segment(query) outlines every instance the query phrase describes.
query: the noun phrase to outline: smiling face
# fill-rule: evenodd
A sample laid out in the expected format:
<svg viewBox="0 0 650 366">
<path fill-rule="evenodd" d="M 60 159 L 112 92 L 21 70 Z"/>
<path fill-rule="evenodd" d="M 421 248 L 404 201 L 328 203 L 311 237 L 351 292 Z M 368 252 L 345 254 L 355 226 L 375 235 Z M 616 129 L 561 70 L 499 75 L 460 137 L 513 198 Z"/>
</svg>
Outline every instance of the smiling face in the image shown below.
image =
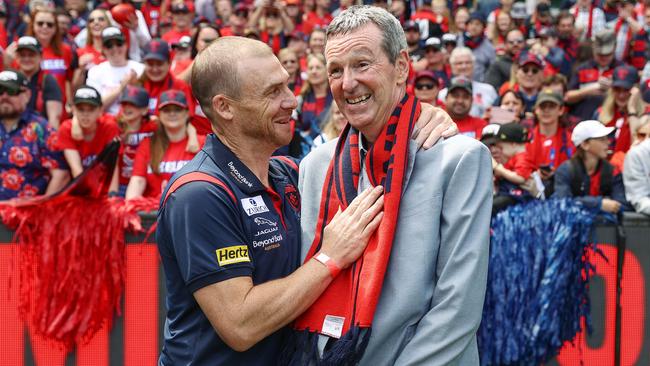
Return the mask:
<svg viewBox="0 0 650 366">
<path fill-rule="evenodd" d="M 155 82 L 159 82 L 165 79 L 169 73 L 170 67 L 170 63 L 167 61 L 162 61 L 154 59 L 150 59 L 145 61 L 145 68 L 144 72 L 147 78 L 151 81 Z"/>
<path fill-rule="evenodd" d="M 244 58 L 238 65 L 238 74 L 244 76 L 239 79 L 244 81 L 241 86 L 241 100 L 228 99 L 231 105 L 233 118 L 233 128 L 238 130 L 237 134 L 251 139 L 259 143 L 257 144 L 272 151 L 289 143 L 293 137 L 293 133 L 290 122 L 292 112 L 297 106 L 297 100 L 288 86 L 289 76 L 276 57 L 269 52 L 267 55 Z"/>
<path fill-rule="evenodd" d="M 371 23 L 363 26 L 346 34 L 333 36 L 328 40 L 325 52 L 327 61 L 327 69 L 330 85 L 334 99 L 350 124 L 362 132 L 371 142 L 378 136 L 386 122 L 404 94 L 406 81 L 408 73 L 408 54 L 404 49 L 399 53 L 395 64 L 391 63 L 381 46 L 383 39 L 382 31 L 375 24 Z"/>
<path fill-rule="evenodd" d="M 169 104 L 159 109 L 159 118 L 161 123 L 166 130 L 173 131 L 177 131 L 185 127 L 189 116 L 188 109 L 174 104 Z"/>
<path fill-rule="evenodd" d="M 101 33 L 105 28 L 109 26 L 109 22 L 105 11 L 101 10 L 95 10 L 90 13 L 88 20 L 88 28 L 90 32 L 93 37 L 101 37 Z"/>
<path fill-rule="evenodd" d="M 310 56 L 308 63 L 308 81 L 313 85 L 321 85 L 327 82 L 327 77 L 326 66 L 320 58 L 316 56 Z"/>
<path fill-rule="evenodd" d="M 34 34 L 41 44 L 44 47 L 48 46 L 51 42 L 55 35 L 57 31 L 57 25 L 55 16 L 49 12 L 44 12 L 42 11 L 35 14 L 33 27 L 34 29 Z"/>
</svg>

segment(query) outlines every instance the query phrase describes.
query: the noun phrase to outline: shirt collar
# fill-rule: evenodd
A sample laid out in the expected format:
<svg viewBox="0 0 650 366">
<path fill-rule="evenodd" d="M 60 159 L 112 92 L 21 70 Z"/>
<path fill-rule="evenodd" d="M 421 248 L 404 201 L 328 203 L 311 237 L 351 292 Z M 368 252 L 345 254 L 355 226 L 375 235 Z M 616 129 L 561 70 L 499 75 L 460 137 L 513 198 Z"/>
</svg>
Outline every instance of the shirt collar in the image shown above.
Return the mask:
<svg viewBox="0 0 650 366">
<path fill-rule="evenodd" d="M 207 138 L 204 146 L 202 150 L 212 158 L 212 159 L 223 172 L 230 177 L 237 187 L 247 194 L 251 194 L 260 191 L 264 191 L 265 187 L 260 181 L 250 170 L 246 165 L 242 163 L 230 149 L 220 141 L 216 135 L 210 134 Z"/>
</svg>

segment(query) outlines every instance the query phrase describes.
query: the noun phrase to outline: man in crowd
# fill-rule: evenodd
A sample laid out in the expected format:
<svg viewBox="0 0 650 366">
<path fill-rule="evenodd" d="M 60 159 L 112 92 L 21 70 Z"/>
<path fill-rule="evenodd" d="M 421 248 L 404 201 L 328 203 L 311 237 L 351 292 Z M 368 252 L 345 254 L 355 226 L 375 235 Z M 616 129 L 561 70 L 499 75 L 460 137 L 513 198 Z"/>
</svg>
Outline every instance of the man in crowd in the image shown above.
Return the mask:
<svg viewBox="0 0 650 366">
<path fill-rule="evenodd" d="M 415 62 L 419 61 L 424 55 L 424 50 L 421 48 L 420 31 L 418 24 L 411 20 L 404 22 L 403 28 L 406 37 L 409 55 L 412 61 Z"/>
<path fill-rule="evenodd" d="M 470 16 L 467 26 L 467 30 L 464 34 L 463 42 L 464 46 L 470 48 L 474 55 L 474 72 L 471 79 L 481 82 L 484 81 L 486 72 L 491 63 L 495 61 L 496 57 L 496 52 L 494 47 L 484 33 L 486 24 L 486 21 L 483 15 L 477 12 L 473 12 Z"/>
<path fill-rule="evenodd" d="M 431 150 L 416 152 L 408 140 L 412 116 L 418 110 L 414 98 L 406 94 L 408 63 L 407 45 L 399 22 L 389 13 L 376 7 L 354 6 L 339 15 L 328 27 L 326 54 L 330 85 L 335 101 L 350 124 L 338 140 L 322 145 L 305 158 L 301 164 L 300 185 L 302 196 L 302 255 L 313 258 L 322 242 L 321 229 L 340 205 L 344 208 L 356 193 L 378 184 L 384 184 L 384 215 L 380 229 L 383 234 L 371 239 L 372 253 L 365 252 L 363 264 L 337 278 L 316 303 L 295 322 L 299 330 L 318 331 L 318 346 L 323 358 L 360 359 L 359 365 L 396 364 L 444 365 L 454 363 L 466 365 L 479 363 L 475 334 L 480 322 L 487 272 L 488 233 L 492 195 L 490 155 L 486 147 L 476 140 L 458 136 L 438 143 Z M 314 354 L 307 347 L 297 347 L 294 360 L 303 365 Z M 338 336 L 351 344 L 352 352 L 339 351 Z M 356 60 L 361 56 L 368 68 L 358 68 Z M 368 342 L 364 354 L 355 342 Z M 360 300 L 347 296 L 356 291 Z"/>
<path fill-rule="evenodd" d="M 414 94 L 421 102 L 444 108 L 444 104 L 438 101 L 438 95 L 440 88 L 440 81 L 433 71 L 427 70 L 417 72 L 414 81 Z"/>
<path fill-rule="evenodd" d="M 42 194 L 51 194 L 60 190 L 70 178 L 66 168 L 65 161 L 61 152 L 56 151 L 54 144 L 56 132 L 43 117 L 26 109 L 31 96 L 27 80 L 22 73 L 11 70 L 0 71 L 0 151 L 0 201 L 18 197 L 30 197 Z"/>
<path fill-rule="evenodd" d="M 297 165 L 286 158 L 268 160 L 276 149 L 289 143 L 293 134 L 290 118 L 297 101 L 288 86 L 288 75 L 269 47 L 260 42 L 243 38 L 225 37 L 217 40 L 199 54 L 193 66 L 192 83 L 193 92 L 212 125 L 215 135 L 209 135 L 203 148 L 192 161 L 176 174 L 165 192 L 158 218 L 157 240 L 166 276 L 169 306 L 163 347 L 159 363 L 163 365 L 190 364 L 230 365 L 240 364 L 277 365 L 288 324 L 306 309 L 328 285 L 339 270 L 347 267 L 361 255 L 367 241 L 381 219 L 381 187 L 366 191 L 330 223 L 324 233 L 324 243 L 317 258 L 299 266 L 300 195 L 297 190 Z M 433 129 L 435 123 L 424 126 L 418 137 L 441 135 Z M 428 114 L 436 122 L 449 120 L 445 113 Z M 193 344 L 192 352 L 188 352 L 187 344 Z"/>
<path fill-rule="evenodd" d="M 506 82 L 510 80 L 511 74 L 511 69 L 516 58 L 521 51 L 525 46 L 525 41 L 523 33 L 518 29 L 513 29 L 508 32 L 506 36 L 505 47 L 505 53 L 497 57 L 496 61 L 491 64 L 487 70 L 485 78 L 485 82 L 493 86 L 496 91 Z"/>
<path fill-rule="evenodd" d="M 452 79 L 445 101 L 447 111 L 452 119 L 457 125 L 461 134 L 477 139 L 481 139 L 481 131 L 488 124 L 480 118 L 470 115 L 470 111 L 472 103 L 472 81 L 463 76 L 459 76 Z"/>
<path fill-rule="evenodd" d="M 581 121 L 590 119 L 594 112 L 603 102 L 606 94 L 611 86 L 613 70 L 618 66 L 623 64 L 615 60 L 616 37 L 613 30 L 606 29 L 594 35 L 593 48 L 594 58 L 578 66 L 569 82 L 569 90 L 566 96 L 566 102 L 571 105 L 570 113 L 576 121 Z"/>
<path fill-rule="evenodd" d="M 460 47 L 455 49 L 450 56 L 450 60 L 451 71 L 453 76 L 463 76 L 471 80 L 473 93 L 470 114 L 479 117 L 483 116 L 488 107 L 492 106 L 498 97 L 496 90 L 489 84 L 477 81 L 472 79 L 474 73 L 475 61 L 474 55 L 470 49 L 465 47 Z M 446 88 L 440 91 L 438 98 L 442 101 L 446 100 L 447 90 Z"/>
<path fill-rule="evenodd" d="M 30 36 L 25 36 L 18 39 L 16 53 L 19 70 L 27 77 L 31 96 L 28 105 L 28 110 L 38 113 L 45 117 L 53 128 L 58 129 L 63 107 L 62 101 L 63 95 L 54 77 L 41 70 L 40 65 L 42 57 L 42 49 L 37 39 Z"/>
<path fill-rule="evenodd" d="M 516 75 L 517 77 L 519 91 L 524 99 L 526 112 L 532 112 L 538 94 L 541 88 L 543 80 L 543 72 L 544 64 L 541 58 L 533 53 L 525 51 L 521 53 L 518 58 Z"/>
</svg>

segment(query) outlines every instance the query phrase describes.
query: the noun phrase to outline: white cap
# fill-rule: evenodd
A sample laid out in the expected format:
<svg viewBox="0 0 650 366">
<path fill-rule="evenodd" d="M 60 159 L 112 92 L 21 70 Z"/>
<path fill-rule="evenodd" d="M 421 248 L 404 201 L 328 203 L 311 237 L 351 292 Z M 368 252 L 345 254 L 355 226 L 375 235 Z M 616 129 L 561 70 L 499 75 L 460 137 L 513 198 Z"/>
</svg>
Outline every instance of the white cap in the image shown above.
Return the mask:
<svg viewBox="0 0 650 366">
<path fill-rule="evenodd" d="M 582 143 L 588 139 L 604 137 L 609 135 L 614 129 L 614 127 L 607 127 L 603 125 L 600 121 L 594 120 L 587 120 L 579 123 L 574 129 L 571 137 L 573 144 L 577 147 Z"/>
</svg>

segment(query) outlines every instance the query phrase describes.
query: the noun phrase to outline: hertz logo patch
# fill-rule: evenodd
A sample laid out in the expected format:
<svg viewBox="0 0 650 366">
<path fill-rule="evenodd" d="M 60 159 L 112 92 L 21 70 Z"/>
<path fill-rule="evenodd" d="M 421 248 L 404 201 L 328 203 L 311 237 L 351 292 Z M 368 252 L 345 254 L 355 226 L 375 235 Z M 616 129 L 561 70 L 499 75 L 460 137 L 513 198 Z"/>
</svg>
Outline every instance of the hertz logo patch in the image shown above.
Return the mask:
<svg viewBox="0 0 650 366">
<path fill-rule="evenodd" d="M 248 247 L 245 245 L 238 245 L 215 250 L 219 266 L 223 266 L 243 262 L 250 262 L 248 251 Z"/>
</svg>

